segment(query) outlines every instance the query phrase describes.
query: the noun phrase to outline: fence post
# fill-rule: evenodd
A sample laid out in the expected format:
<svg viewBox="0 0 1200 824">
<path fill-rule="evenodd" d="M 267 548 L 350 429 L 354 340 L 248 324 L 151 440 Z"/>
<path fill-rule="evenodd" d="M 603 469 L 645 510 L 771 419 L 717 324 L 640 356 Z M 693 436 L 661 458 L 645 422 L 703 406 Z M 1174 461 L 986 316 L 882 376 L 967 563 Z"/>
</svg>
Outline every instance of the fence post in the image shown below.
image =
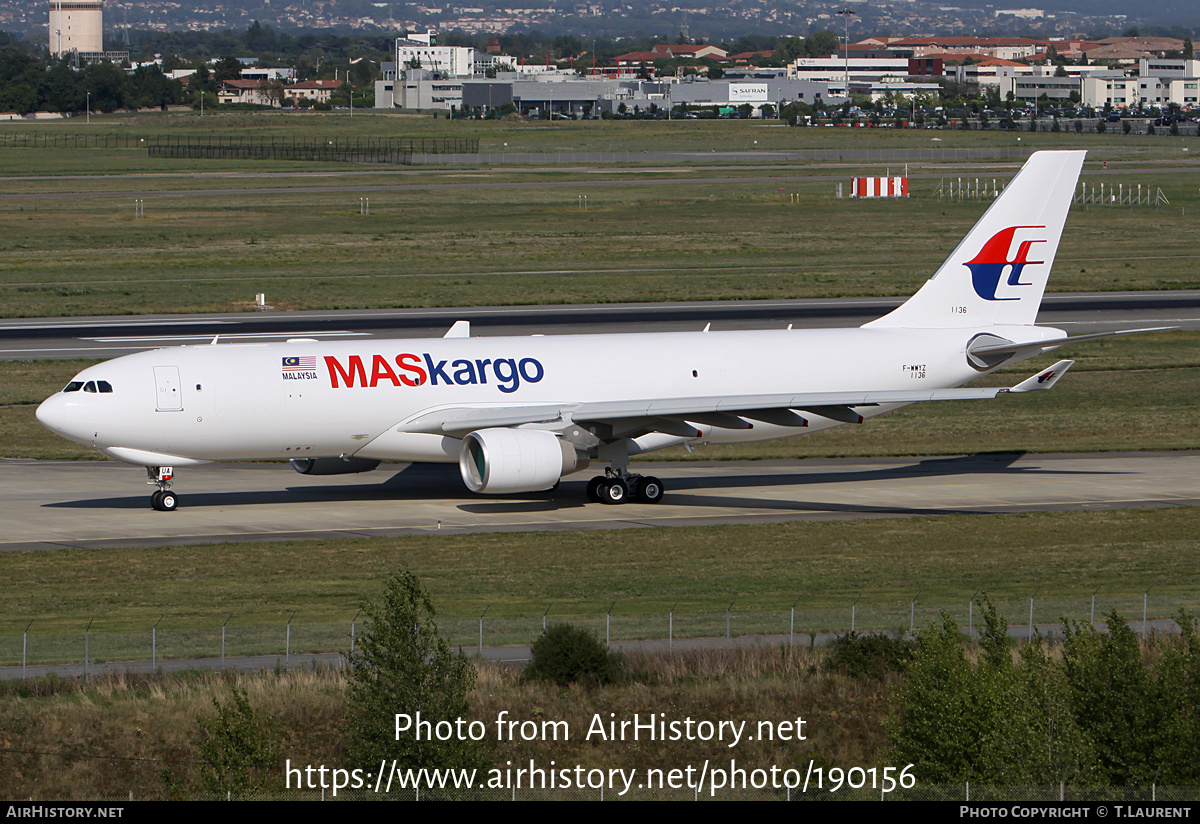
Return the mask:
<svg viewBox="0 0 1200 824">
<path fill-rule="evenodd" d="M 30 620 L 27 625 L 23 633 L 22 671 L 22 678 L 26 679 L 27 642 L 27 636 L 29 627 L 33 624 L 33 620 Z"/>
<path fill-rule="evenodd" d="M 1094 625 L 1094 621 L 1095 603 L 1096 595 L 1102 586 L 1102 584 L 1096 587 L 1093 592 L 1091 598 L 1091 611 L 1090 624 Z"/>
<path fill-rule="evenodd" d="M 361 613 L 362 609 L 360 607 L 351 621 L 351 629 L 350 638 L 351 636 L 350 655 L 352 656 L 355 650 L 356 630 L 356 622 L 358 617 Z"/>
<path fill-rule="evenodd" d="M 482 657 L 483 641 L 483 620 L 490 608 L 490 604 L 484 607 L 486 608 L 479 618 L 479 639 L 478 646 L 479 656 Z"/>
<path fill-rule="evenodd" d="M 795 619 L 795 606 L 801 596 L 797 596 L 790 608 L 790 623 L 789 642 L 789 646 L 794 647 L 794 639 L 795 631 L 794 633 Z"/>
<path fill-rule="evenodd" d="M 226 644 L 226 627 L 229 621 L 232 617 L 232 613 L 230 613 L 222 625 L 221 632 L 221 660 L 225 660 Z"/>
<path fill-rule="evenodd" d="M 1036 595 L 1040 592 L 1041 586 L 1039 586 L 1032 595 L 1030 599 L 1029 630 L 1029 642 L 1032 643 L 1033 637 L 1033 620 L 1034 602 Z"/>
<path fill-rule="evenodd" d="M 90 628 L 95 618 L 89 619 L 89 623 L 85 629 L 85 644 L 84 667 L 84 677 L 87 678 L 89 673 L 88 667 L 89 663 L 89 640 Z"/>
<path fill-rule="evenodd" d="M 856 622 L 856 606 L 862 596 L 862 593 L 860 593 L 853 603 L 852 606 L 852 611 L 851 634 L 854 634 L 855 630 Z"/>
<path fill-rule="evenodd" d="M 547 618 L 548 614 L 552 607 L 552 603 L 548 604 L 547 608 L 543 615 L 542 623 L 543 627 L 543 633 L 545 633 L 547 628 Z"/>
<path fill-rule="evenodd" d="M 973 626 L 973 606 L 975 598 L 979 595 L 980 589 L 977 589 L 973 594 L 969 602 L 969 638 L 974 639 Z"/>
<path fill-rule="evenodd" d="M 731 602 L 726 611 L 726 638 L 727 640 L 731 639 L 731 611 L 732 607 L 736 601 L 736 599 Z"/>
<path fill-rule="evenodd" d="M 1149 591 L 1153 588 L 1154 584 L 1151 584 L 1144 593 L 1143 610 L 1143 622 L 1142 633 L 1144 639 L 1147 633 L 1147 621 L 1148 595 Z"/>
<path fill-rule="evenodd" d="M 606 613 L 606 647 L 610 646 L 611 640 L 611 614 L 612 610 L 615 606 L 615 600 L 614 600 Z"/>
<path fill-rule="evenodd" d="M 155 623 L 152 628 L 152 671 L 156 670 L 156 633 L 158 624 L 159 624 L 164 616 L 160 615 L 160 618 Z"/>
<path fill-rule="evenodd" d="M 913 599 L 910 606 L 910 629 L 909 634 L 911 639 L 914 635 L 915 611 L 915 605 L 922 591 L 918 591 L 918 592 Z"/>
<path fill-rule="evenodd" d="M 290 666 L 290 626 L 295 614 L 296 614 L 294 610 L 287 622 L 286 627 L 285 659 L 285 666 Z"/>
<path fill-rule="evenodd" d="M 677 600 L 669 612 L 669 649 L 673 647 L 673 614 L 678 604 Z"/>
</svg>

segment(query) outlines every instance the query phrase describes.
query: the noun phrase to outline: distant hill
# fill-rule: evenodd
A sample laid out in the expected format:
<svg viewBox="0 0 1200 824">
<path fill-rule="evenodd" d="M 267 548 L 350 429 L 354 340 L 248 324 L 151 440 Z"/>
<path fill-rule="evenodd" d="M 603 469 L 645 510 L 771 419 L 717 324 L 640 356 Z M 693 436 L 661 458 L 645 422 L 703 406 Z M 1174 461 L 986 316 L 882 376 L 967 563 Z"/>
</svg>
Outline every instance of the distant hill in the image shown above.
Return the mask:
<svg viewBox="0 0 1200 824">
<path fill-rule="evenodd" d="M 105 29 L 110 38 L 127 29 L 165 32 L 243 30 L 256 19 L 280 32 L 388 33 L 429 27 L 443 30 L 528 32 L 614 38 L 647 35 L 675 37 L 684 31 L 694 39 L 731 40 L 741 36 L 805 35 L 824 28 L 842 29 L 830 13 L 845 6 L 845 0 L 728 0 L 720 5 L 704 0 L 553 0 L 516 4 L 508 0 L 477 0 L 468 8 L 443 3 L 367 0 L 195 0 L 184 4 L 172 0 L 106 0 Z M 1144 34 L 1178 36 L 1200 33 L 1200 0 L 1051 0 L 1050 4 L 1037 0 L 917 0 L 901 3 L 860 3 L 848 3 L 858 13 L 850 34 L 1001 34 L 1046 36 L 1079 34 L 1105 36 L 1136 27 Z M 32 42 L 47 42 L 47 0 L 0 0 L 0 30 L 23 34 Z M 995 8 L 1042 8 L 1047 17 L 1028 19 L 994 15 Z"/>
</svg>

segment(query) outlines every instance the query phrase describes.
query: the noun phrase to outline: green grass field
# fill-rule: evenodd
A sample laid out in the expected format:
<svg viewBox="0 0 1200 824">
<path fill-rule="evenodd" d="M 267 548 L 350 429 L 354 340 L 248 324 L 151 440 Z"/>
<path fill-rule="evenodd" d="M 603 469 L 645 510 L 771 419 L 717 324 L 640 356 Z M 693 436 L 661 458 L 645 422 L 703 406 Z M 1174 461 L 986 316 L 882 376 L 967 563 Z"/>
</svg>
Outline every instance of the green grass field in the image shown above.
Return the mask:
<svg viewBox="0 0 1200 824">
<path fill-rule="evenodd" d="M 904 202 L 836 200 L 832 180 L 786 185 L 766 177 L 755 183 L 725 183 L 718 179 L 663 187 L 627 185 L 605 179 L 602 186 L 523 189 L 466 189 L 371 193 L 371 216 L 359 215 L 359 193 L 170 195 L 146 199 L 145 219 L 135 219 L 133 199 L 58 198 L 35 201 L 0 200 L 0 217 L 8 228 L 0 242 L 0 312 L 7 317 L 248 310 L 257 291 L 280 309 L 319 309 L 806 297 L 910 294 L 928 277 L 982 212 L 984 204 L 920 198 Z M 1142 174 L 1138 182 L 1162 186 L 1174 197 L 1172 209 L 1075 209 L 1064 237 L 1050 289 L 1057 291 L 1200 288 L 1194 250 L 1200 206 L 1187 211 L 1189 199 L 1200 201 L 1186 177 Z M 800 192 L 805 200 L 794 207 L 777 188 Z M 1131 248 L 1130 237 L 1154 238 L 1152 243 Z M 579 211 L 579 194 L 588 195 L 588 211 Z M 930 192 L 938 185 L 932 180 L 920 184 Z"/>
<path fill-rule="evenodd" d="M 859 594 L 857 628 L 908 628 L 910 600 L 921 590 L 917 620 L 931 620 L 944 608 L 966 625 L 970 595 L 983 588 L 1017 624 L 1028 615 L 1028 599 L 1040 585 L 1037 621 L 1087 617 L 1092 589 L 1103 584 L 1098 610 L 1115 606 L 1140 620 L 1142 593 L 1153 584 L 1152 617 L 1169 617 L 1181 607 L 1200 608 L 1197 551 L 1200 547 L 1200 509 L 1182 509 L 997 515 L 552 533 L 497 534 L 15 553 L 0 556 L 0 576 L 21 583 L 0 593 L 0 659 L 19 662 L 21 630 L 33 619 L 33 636 L 69 636 L 73 646 L 93 617 L 92 633 L 144 645 L 150 627 L 161 616 L 161 655 L 183 630 L 203 630 L 202 653 L 214 655 L 213 634 L 231 612 L 230 632 L 255 628 L 271 642 L 267 650 L 282 652 L 282 626 L 294 610 L 293 651 L 306 649 L 305 633 L 332 627 L 337 640 L 345 638 L 361 599 L 376 594 L 389 572 L 409 568 L 424 581 L 456 644 L 475 645 L 477 617 L 488 608 L 488 643 L 533 639 L 548 605 L 553 619 L 575 621 L 604 633 L 604 615 L 612 603 L 614 638 L 666 637 L 666 615 L 675 602 L 677 635 L 724 635 L 724 610 L 734 601 L 735 631 L 788 633 L 788 608 L 797 600 L 797 631 L 849 629 L 851 604 Z M 92 647 L 98 658 L 111 660 L 100 645 Z"/>
<path fill-rule="evenodd" d="M 152 112 L 93 115 L 90 126 L 78 120 L 0 123 L 0 140 L 5 134 L 74 135 L 86 130 L 93 134 L 209 137 L 216 135 L 301 138 L 328 137 L 463 137 L 480 139 L 480 152 L 631 151 L 775 151 L 802 148 L 969 148 L 1003 146 L 1043 148 L 1080 148 L 1160 155 L 1197 144 L 1194 139 L 1162 135 L 1076 134 L 1066 126 L 1058 133 L 1009 133 L 948 130 L 865 128 L 790 128 L 778 121 L 728 120 L 619 121 L 615 120 L 541 122 L 508 120 L 466 121 L 421 114 L 357 111 L 351 119 L 349 111 L 326 113 L 261 112 L 245 113 Z"/>
<path fill-rule="evenodd" d="M 835 184 L 855 173 L 883 173 L 889 163 L 793 163 L 757 168 L 753 149 L 1015 148 L 1015 136 L 986 133 L 791 128 L 756 122 L 460 123 L 402 116 L 266 115 L 191 116 L 147 115 L 101 118 L 90 127 L 100 133 L 247 136 L 477 136 L 489 151 L 640 151 L 705 149 L 748 151 L 745 165 L 668 172 L 597 166 L 545 170 L 409 169 L 397 174 L 360 164 L 151 160 L 134 150 L 0 149 L 0 316 L 31 316 L 248 310 L 257 291 L 280 309 L 321 309 L 908 294 L 931 273 L 987 205 L 932 198 L 942 179 L 1006 180 L 1020 161 L 963 165 L 930 161 L 912 164 L 914 198 L 901 202 L 836 199 Z M 1115 164 L 1104 177 L 1085 170 L 1084 180 L 1162 188 L 1169 208 L 1076 208 L 1070 220 L 1050 289 L 1062 291 L 1193 288 L 1200 285 L 1194 249 L 1200 210 L 1199 166 L 1188 160 L 1200 142 L 1065 134 L 1023 135 L 1023 146 L 1091 146 Z M 0 134 L 77 133 L 80 123 L 0 124 Z M 135 218 L 134 200 L 144 200 L 145 218 Z M 371 216 L 359 214 L 363 197 L 370 197 Z M 1120 175 L 1119 156 L 1137 160 Z"/>
</svg>

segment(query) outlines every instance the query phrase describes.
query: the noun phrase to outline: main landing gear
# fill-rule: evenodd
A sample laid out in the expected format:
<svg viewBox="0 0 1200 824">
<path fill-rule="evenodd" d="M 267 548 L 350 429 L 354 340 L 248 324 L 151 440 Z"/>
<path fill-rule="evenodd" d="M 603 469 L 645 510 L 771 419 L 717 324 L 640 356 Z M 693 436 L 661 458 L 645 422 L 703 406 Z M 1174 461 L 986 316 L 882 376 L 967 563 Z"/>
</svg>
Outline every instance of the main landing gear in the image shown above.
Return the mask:
<svg viewBox="0 0 1200 824">
<path fill-rule="evenodd" d="M 178 506 L 178 497 L 171 489 L 171 481 L 173 477 L 173 467 L 146 467 L 148 479 L 147 483 L 159 487 L 151 496 L 152 509 L 159 511 L 175 511 Z"/>
<path fill-rule="evenodd" d="M 587 496 L 590 501 L 614 505 L 634 500 L 645 503 L 656 503 L 660 501 L 664 492 L 663 484 L 658 478 L 607 469 L 605 476 L 597 476 L 590 480 L 587 487 Z"/>
</svg>

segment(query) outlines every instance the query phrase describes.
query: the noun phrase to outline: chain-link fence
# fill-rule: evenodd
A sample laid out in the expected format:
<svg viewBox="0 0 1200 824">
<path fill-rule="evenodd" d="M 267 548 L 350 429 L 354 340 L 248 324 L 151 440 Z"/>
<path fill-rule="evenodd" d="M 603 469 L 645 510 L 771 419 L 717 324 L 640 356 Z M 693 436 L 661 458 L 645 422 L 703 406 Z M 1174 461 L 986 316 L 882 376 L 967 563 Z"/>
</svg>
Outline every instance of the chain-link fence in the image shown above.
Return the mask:
<svg viewBox="0 0 1200 824">
<path fill-rule="evenodd" d="M 906 599 L 868 594 L 853 594 L 815 606 L 805 604 L 803 597 L 774 609 L 740 606 L 736 598 L 718 607 L 681 603 L 652 612 L 641 605 L 609 601 L 590 613 L 556 611 L 553 604 L 536 614 L 504 614 L 485 609 L 475 616 L 438 615 L 440 630 L 453 646 L 481 653 L 487 648 L 531 645 L 551 623 L 568 623 L 586 629 L 608 644 L 641 644 L 650 649 L 667 649 L 700 641 L 753 640 L 796 645 L 820 645 L 849 632 L 885 632 L 900 635 L 917 633 L 922 626 L 948 613 L 966 635 L 977 635 L 981 621 L 975 594 L 966 594 L 956 603 L 929 603 L 917 593 Z M 306 620 L 289 612 L 273 624 L 240 624 L 233 615 L 217 616 L 206 626 L 179 626 L 166 617 L 143 629 L 106 630 L 102 619 L 82 623 L 77 632 L 39 631 L 37 619 L 27 621 L 23 632 L 0 635 L 0 668 L 68 663 L 159 662 L 171 660 L 221 660 L 226 658 L 276 656 L 286 664 L 292 655 L 349 652 L 365 628 L 357 613 L 340 620 Z M 1063 620 L 1102 625 L 1105 615 L 1115 609 L 1139 634 L 1172 631 L 1179 612 L 1200 613 L 1200 595 L 1106 595 L 1100 587 L 1091 593 L 1056 594 L 1037 591 L 1024 600 L 1002 599 L 993 603 L 1008 620 L 1010 637 L 1027 640 L 1033 632 L 1052 639 L 1061 634 Z"/>
<path fill-rule="evenodd" d="M 601 770 L 582 771 L 584 785 L 564 788 L 512 787 L 457 789 L 396 789 L 384 793 L 368 789 L 315 790 L 297 789 L 218 795 L 188 795 L 187 800 L 227 801 L 344 801 L 386 800 L 397 801 L 807 801 L 903 801 L 993 803 L 1054 802 L 1092 805 L 1104 803 L 1139 804 L 1193 803 L 1200 799 L 1200 785 L 1156 785 L 1132 787 L 1090 787 L 1059 784 L 1002 786 L 948 785 L 919 785 L 906 789 L 898 787 L 887 792 L 875 787 L 843 788 L 836 791 L 807 789 L 782 785 L 755 787 L 748 773 L 747 786 L 721 788 L 632 786 L 628 789 L 606 784 L 588 787 L 589 774 Z M 95 802 L 117 802 L 171 799 L 171 795 L 164 791 L 142 789 L 100 798 L 76 799 Z"/>
<path fill-rule="evenodd" d="M 408 163 L 414 154 L 433 156 L 450 154 L 469 156 L 479 151 L 479 140 L 475 138 L 415 138 L 399 137 L 377 138 L 354 138 L 336 137 L 324 138 L 216 136 L 140 136 L 133 134 L 28 134 L 0 134 L 0 147 L 39 149 L 145 149 L 151 157 L 243 159 L 321 160 Z"/>
<path fill-rule="evenodd" d="M 477 154 L 413 155 L 413 165 L 489 166 L 617 164 L 627 166 L 654 164 L 674 164 L 697 165 L 727 163 L 797 163 L 840 162 L 860 164 L 873 163 L 930 163 L 1024 161 L 1039 147 L 1017 145 L 984 148 L 936 147 L 910 148 L 831 148 L 780 150 L 760 149 L 740 151 L 729 150 L 681 151 L 619 151 L 615 146 L 609 150 L 582 150 L 547 152 L 481 151 Z M 1114 136 L 1113 140 L 1101 146 L 1088 146 L 1093 153 L 1100 152 L 1108 160 L 1168 159 L 1186 159 L 1200 148 L 1176 139 L 1152 137 L 1123 142 Z"/>
</svg>

